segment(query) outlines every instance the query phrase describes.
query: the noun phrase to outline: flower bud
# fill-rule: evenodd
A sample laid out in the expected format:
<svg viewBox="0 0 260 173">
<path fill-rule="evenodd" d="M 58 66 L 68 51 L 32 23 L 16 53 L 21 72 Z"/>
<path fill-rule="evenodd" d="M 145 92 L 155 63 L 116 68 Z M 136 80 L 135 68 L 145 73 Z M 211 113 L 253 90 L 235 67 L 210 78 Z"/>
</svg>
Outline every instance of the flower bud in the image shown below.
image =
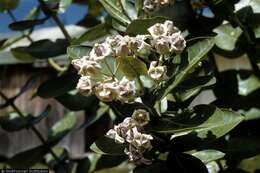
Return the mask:
<svg viewBox="0 0 260 173">
<path fill-rule="evenodd" d="M 110 45 L 105 42 L 100 44 L 95 44 L 93 48 L 90 53 L 90 58 L 96 61 L 99 61 L 110 55 L 111 55 L 112 51 L 111 50 Z"/>
<path fill-rule="evenodd" d="M 85 61 L 85 57 L 81 58 L 72 60 L 71 64 L 78 70 L 80 70 L 82 67 Z"/>
<path fill-rule="evenodd" d="M 173 22 L 169 20 L 166 20 L 163 25 L 166 31 L 168 36 L 172 35 L 174 33 L 179 31 L 179 29 L 178 28 L 174 26 Z"/>
<path fill-rule="evenodd" d="M 149 13 L 152 12 L 157 11 L 159 8 L 160 7 L 159 0 L 144 0 L 143 5 L 143 10 Z"/>
<path fill-rule="evenodd" d="M 123 102 L 130 103 L 134 101 L 136 97 L 136 92 L 135 81 L 130 81 L 125 77 L 119 82 L 118 99 L 119 100 Z"/>
<path fill-rule="evenodd" d="M 133 128 L 133 126 L 134 128 L 136 124 L 135 122 L 132 118 L 128 117 L 127 116 L 123 122 L 115 126 L 114 125 L 114 129 L 109 130 L 106 135 L 107 136 L 110 138 L 115 139 L 116 142 L 119 143 L 124 143 L 126 138 L 127 138 L 127 134 L 128 130 Z"/>
<path fill-rule="evenodd" d="M 106 136 L 110 138 L 115 140 L 115 142 L 120 143 L 125 143 L 125 139 L 120 136 L 117 132 L 116 130 L 112 129 L 110 129 L 106 134 Z"/>
<path fill-rule="evenodd" d="M 167 35 L 167 31 L 164 26 L 163 24 L 158 23 L 154 25 L 149 28 L 148 27 L 148 31 L 154 39 L 155 39 L 160 36 L 165 36 Z"/>
<path fill-rule="evenodd" d="M 143 152 L 148 149 L 148 150 L 152 148 L 152 146 L 150 142 L 150 141 L 154 139 L 153 138 L 151 135 L 145 134 L 140 133 L 136 127 L 133 128 L 129 130 L 128 129 L 126 141 L 128 142 L 136 148 L 139 149 L 139 152 Z"/>
<path fill-rule="evenodd" d="M 138 125 L 143 126 L 147 125 L 149 123 L 150 119 L 149 112 L 145 111 L 147 110 L 142 109 L 138 109 L 137 111 L 136 109 L 132 115 L 132 118 L 136 121 Z"/>
<path fill-rule="evenodd" d="M 99 83 L 98 86 L 95 87 L 95 93 L 97 97 L 101 100 L 105 102 L 110 102 L 114 100 L 117 96 L 118 85 L 117 82 L 108 82 L 106 83 Z"/>
<path fill-rule="evenodd" d="M 156 38 L 155 44 L 155 48 L 158 53 L 164 55 L 169 54 L 171 51 L 171 43 L 169 37 L 161 37 L 157 39 Z"/>
<path fill-rule="evenodd" d="M 155 65 L 158 63 L 156 61 L 152 61 L 150 65 L 150 67 L 148 71 L 148 75 L 154 80 L 158 81 L 162 80 L 166 78 L 166 73 L 167 71 L 166 66 L 159 66 Z"/>
<path fill-rule="evenodd" d="M 91 80 L 89 76 L 82 76 L 79 80 L 76 88 L 78 89 L 79 93 L 80 93 L 85 96 L 88 96 L 92 94 L 92 88 L 93 88 L 95 83 L 93 83 L 95 82 Z"/>
<path fill-rule="evenodd" d="M 86 60 L 79 71 L 79 74 L 85 75 L 89 75 L 93 77 L 98 75 L 101 69 L 102 68 L 100 64 L 95 61 L 91 60 Z"/>
<path fill-rule="evenodd" d="M 181 34 L 181 32 L 177 32 L 177 33 L 172 34 L 171 39 L 172 40 L 171 45 L 171 51 L 176 51 L 174 52 L 179 53 L 181 52 L 185 49 L 186 45 L 186 42 L 184 38 Z"/>
<path fill-rule="evenodd" d="M 130 161 L 137 162 L 139 162 L 141 159 L 142 161 L 143 155 L 136 150 L 134 146 L 130 145 L 129 144 L 129 148 L 125 148 L 124 152 L 127 156 L 128 155 Z"/>
</svg>

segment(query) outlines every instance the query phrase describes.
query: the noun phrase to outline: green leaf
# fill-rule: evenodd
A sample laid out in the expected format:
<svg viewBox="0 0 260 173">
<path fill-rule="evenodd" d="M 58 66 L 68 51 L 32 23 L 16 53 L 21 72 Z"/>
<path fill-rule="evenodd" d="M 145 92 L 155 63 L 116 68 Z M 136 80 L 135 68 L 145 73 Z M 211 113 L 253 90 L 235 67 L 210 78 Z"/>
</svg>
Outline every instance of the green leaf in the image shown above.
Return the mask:
<svg viewBox="0 0 260 173">
<path fill-rule="evenodd" d="M 239 77 L 241 76 L 237 76 L 238 80 L 238 93 L 243 96 L 246 96 L 258 89 L 260 88 L 260 82 L 259 78 L 252 74 L 253 75 L 250 75 L 247 79 L 243 79 Z"/>
<path fill-rule="evenodd" d="M 218 47 L 224 50 L 230 51 L 234 50 L 236 46 L 236 41 L 237 43 L 238 39 L 242 33 L 242 31 L 239 27 L 233 28 L 231 24 L 223 24 L 213 30 L 218 35 L 215 38 L 216 44 Z"/>
<path fill-rule="evenodd" d="M 230 139 L 228 142 L 228 143 L 225 153 L 226 151 L 226 158 L 239 160 L 244 158 L 248 158 L 260 154 L 260 141 L 259 136 L 255 135 L 243 136 L 242 135 Z"/>
<path fill-rule="evenodd" d="M 192 154 L 194 156 L 201 160 L 204 164 L 206 164 L 210 162 L 218 160 L 224 157 L 225 155 L 226 154 L 222 152 L 217 150 L 201 150 L 203 151 L 199 151 Z"/>
<path fill-rule="evenodd" d="M 103 23 L 98 25 L 97 25 L 89 29 L 78 38 L 74 39 L 73 38 L 72 44 L 78 44 L 88 41 L 93 41 L 100 38 L 105 36 L 109 34 L 109 29 L 107 25 L 108 24 Z"/>
<path fill-rule="evenodd" d="M 91 47 L 87 46 L 75 45 L 71 45 L 73 46 L 69 46 L 67 49 L 67 54 L 71 60 L 80 58 L 84 56 L 88 55 L 91 50 Z"/>
<path fill-rule="evenodd" d="M 204 59 L 206 54 L 213 48 L 215 41 L 214 43 L 214 39 L 205 39 L 201 41 L 200 41 L 193 45 L 187 48 L 188 56 L 188 65 L 179 71 L 177 75 L 172 77 L 171 78 L 164 86 L 157 91 L 157 99 L 160 100 L 167 96 L 167 94 L 168 94 L 173 90 L 188 76 L 190 71 L 194 69 L 198 63 Z M 173 81 L 171 80 L 174 79 Z"/>
<path fill-rule="evenodd" d="M 121 24 L 121 23 L 114 19 L 112 19 L 111 24 L 112 22 L 112 27 L 118 31 L 125 32 L 126 31 L 126 27 Z"/>
<path fill-rule="evenodd" d="M 57 12 L 64 13 L 66 10 L 71 4 L 73 0 L 60 0 L 59 5 L 59 11 Z"/>
<path fill-rule="evenodd" d="M 24 128 L 28 127 L 28 120 L 30 119 L 29 116 L 30 115 L 25 115 L 25 117 L 23 117 L 19 116 L 19 114 L 15 112 L 11 112 L 13 113 L 6 114 L 8 115 L 0 116 L 0 124 L 3 129 L 7 131 L 13 132 L 14 131 L 18 131 Z"/>
<path fill-rule="evenodd" d="M 101 155 L 101 156 L 98 160 L 96 164 L 96 166 L 95 171 L 100 170 L 106 168 L 110 168 L 115 167 L 119 165 L 128 158 L 127 157 L 126 155 L 121 155 L 117 156 L 113 155 Z"/>
<path fill-rule="evenodd" d="M 3 116 L 0 116 L 0 126 L 5 130 L 9 132 L 12 132 L 21 130 L 25 128 L 29 128 L 31 125 L 39 123 L 43 118 L 47 117 L 50 111 L 50 106 L 47 106 L 43 112 L 41 114 L 37 116 L 33 116 L 29 114 L 24 114 L 24 117 L 21 117 L 18 113 L 14 112 L 8 114 Z"/>
<path fill-rule="evenodd" d="M 91 115 L 90 116 L 83 124 L 82 123 L 78 129 L 86 128 L 93 124 L 94 123 L 107 113 L 109 110 L 109 106 L 105 105 L 101 105 L 99 109 L 97 110 L 95 114 Z"/>
<path fill-rule="evenodd" d="M 48 142 L 50 143 L 54 143 L 58 142 L 70 132 L 75 125 L 76 123 L 76 117 L 74 113 L 72 112 L 70 112 L 66 114 L 65 117 L 64 117 L 53 125 L 49 132 L 48 137 Z"/>
<path fill-rule="evenodd" d="M 19 59 L 19 57 L 17 57 L 18 53 L 23 54 L 21 55 L 27 54 L 31 56 L 32 57 L 40 59 L 45 59 L 53 57 L 64 54 L 66 53 L 66 49 L 68 45 L 68 42 L 64 39 L 58 39 L 54 42 L 46 39 L 42 40 L 40 40 L 32 43 L 28 46 L 24 46 L 18 47 L 11 49 L 12 53 Z"/>
<path fill-rule="evenodd" d="M 141 0 L 135 0 L 135 7 L 138 14 L 139 14 L 143 7 L 143 1 Z"/>
<path fill-rule="evenodd" d="M 147 75 L 147 68 L 145 63 L 139 59 L 138 58 L 130 57 L 119 57 L 118 59 L 117 57 L 117 62 L 119 65 L 119 70 L 123 72 L 127 78 L 132 79 L 134 79 L 142 75 Z"/>
<path fill-rule="evenodd" d="M 140 34 L 146 34 L 148 33 L 147 29 L 153 25 L 157 23 L 162 23 L 166 20 L 168 19 L 164 17 L 155 17 L 153 18 L 141 19 L 137 19 L 132 21 L 127 28 L 127 31 L 125 31 L 129 34 L 135 35 Z"/>
<path fill-rule="evenodd" d="M 115 143 L 115 140 L 111 139 L 107 137 L 100 137 L 96 142 L 91 145 L 90 149 L 95 152 L 100 154 L 117 155 L 124 155 L 124 151 L 125 147 L 124 145 Z"/>
<path fill-rule="evenodd" d="M 91 107 L 91 106 L 96 99 L 96 97 L 92 96 L 87 97 L 77 93 L 77 94 L 66 93 L 66 94 L 61 95 L 55 98 L 58 101 L 64 106 L 70 110 L 75 111 L 83 110 L 88 108 Z"/>
<path fill-rule="evenodd" d="M 2 12 L 8 10 L 12 10 L 18 7 L 19 3 L 19 0 L 0 0 L 0 12 Z"/>
<path fill-rule="evenodd" d="M 53 78 L 48 80 L 41 84 L 37 91 L 37 95 L 43 98 L 48 98 L 57 97 L 66 93 L 76 88 L 76 85 L 78 81 L 79 77 L 77 74 L 65 74 L 65 75 L 58 77 Z"/>
<path fill-rule="evenodd" d="M 249 4 L 252 8 L 254 13 L 260 13 L 260 1 L 258 0 L 251 0 L 249 3 Z"/>
<path fill-rule="evenodd" d="M 150 130 L 160 133 L 166 133 L 173 134 L 172 137 L 173 138 L 180 136 L 184 136 L 189 134 L 193 134 L 202 139 L 207 138 L 209 134 L 214 138 L 218 138 L 226 134 L 244 120 L 244 117 L 238 113 L 228 110 L 223 109 L 223 110 L 211 105 L 201 105 L 194 107 L 194 109 L 185 113 L 177 115 L 174 117 L 166 117 L 162 118 L 150 126 Z"/>
<path fill-rule="evenodd" d="M 244 115 L 245 115 L 245 121 L 260 119 L 260 109 L 258 108 L 252 107 L 248 110 L 238 110 L 238 112 Z"/>
<path fill-rule="evenodd" d="M 109 0 L 100 0 L 101 3 L 109 14 L 114 18 L 118 20 L 124 24 L 126 25 L 130 23 L 130 21 L 127 17 L 118 6 L 117 1 Z"/>
<path fill-rule="evenodd" d="M 200 173 L 208 173 L 208 171 L 205 164 L 202 161 L 195 157 L 191 155 L 184 153 L 179 153 L 175 151 L 173 152 L 171 151 L 168 156 L 167 161 L 167 165 L 168 169 L 173 170 L 179 173 L 189 173 L 193 172 Z"/>
<path fill-rule="evenodd" d="M 178 97 L 179 100 L 184 101 L 196 95 L 204 88 L 215 84 L 216 82 L 216 78 L 212 76 L 199 76 L 197 77 L 193 77 L 187 80 L 183 81 L 183 83 L 181 83 L 179 87 L 176 88 L 176 93 L 175 93 Z"/>
<path fill-rule="evenodd" d="M 258 173 L 256 172 L 260 170 L 260 155 L 258 155 L 256 156 L 245 159 L 242 160 L 239 164 L 239 168 L 243 169 L 243 170 L 252 173 L 250 172 Z"/>
<path fill-rule="evenodd" d="M 129 0 L 120 0 L 122 5 L 123 9 L 128 16 L 132 19 L 136 19 L 137 17 L 137 12 L 135 8 L 134 3 L 133 3 Z"/>
<path fill-rule="evenodd" d="M 41 146 L 34 148 L 20 153 L 14 156 L 6 162 L 12 168 L 17 168 L 21 169 L 22 168 L 27 169 L 31 167 L 35 164 L 42 160 L 44 156 L 48 151 L 45 146 Z"/>
<path fill-rule="evenodd" d="M 45 19 L 29 20 L 20 21 L 9 24 L 9 28 L 16 31 L 22 31 L 27 29 L 31 29 L 33 27 L 37 25 L 39 25 L 43 24 L 46 20 L 46 17 Z"/>
<path fill-rule="evenodd" d="M 56 146 L 58 147 L 55 147 L 51 148 L 53 152 L 61 161 L 67 158 L 68 156 L 68 152 L 62 147 Z M 53 167 L 57 164 L 58 164 L 57 160 L 55 159 L 51 153 L 49 153 L 45 155 L 45 160 L 48 165 L 53 165 Z"/>
<path fill-rule="evenodd" d="M 254 32 L 255 36 L 257 39 L 260 38 L 260 25 L 259 25 L 254 28 Z"/>
<path fill-rule="evenodd" d="M 168 171 L 170 171 L 167 167 L 165 163 L 163 162 L 154 161 L 151 165 L 141 165 L 136 167 L 133 171 L 133 173 L 171 173 Z"/>
</svg>

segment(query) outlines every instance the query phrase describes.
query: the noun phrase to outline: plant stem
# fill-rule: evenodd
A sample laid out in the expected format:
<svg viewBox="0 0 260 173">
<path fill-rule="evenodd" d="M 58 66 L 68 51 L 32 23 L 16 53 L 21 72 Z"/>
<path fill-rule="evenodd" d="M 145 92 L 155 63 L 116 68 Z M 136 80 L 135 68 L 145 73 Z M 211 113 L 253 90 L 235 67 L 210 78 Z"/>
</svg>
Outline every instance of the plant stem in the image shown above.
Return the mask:
<svg viewBox="0 0 260 173">
<path fill-rule="evenodd" d="M 49 57 L 48 62 L 56 71 L 61 72 L 65 71 L 65 68 L 62 67 L 58 64 L 51 58 L 50 59 Z"/>
<path fill-rule="evenodd" d="M 51 154 L 58 163 L 62 162 L 61 161 L 58 157 L 48 145 L 43 136 L 42 135 L 34 125 L 31 125 L 29 128 L 33 131 L 42 143 Z M 25 118 L 24 114 L 21 111 L 13 102 L 10 102 L 10 106 L 17 112 L 19 116 Z M 0 92 L 0 96 L 7 102 L 9 101 L 9 99 L 1 90 Z"/>
<path fill-rule="evenodd" d="M 63 24 L 55 13 L 52 12 L 47 5 L 43 0 L 38 0 L 38 1 L 40 4 L 42 8 L 43 9 L 43 8 L 49 11 L 48 12 L 49 14 L 47 14 L 45 10 L 42 10 L 45 14 L 47 16 L 49 16 L 50 15 L 51 17 L 58 26 L 62 32 L 64 36 L 69 43 L 71 43 L 72 38 L 71 38 L 69 34 L 65 28 Z"/>
</svg>

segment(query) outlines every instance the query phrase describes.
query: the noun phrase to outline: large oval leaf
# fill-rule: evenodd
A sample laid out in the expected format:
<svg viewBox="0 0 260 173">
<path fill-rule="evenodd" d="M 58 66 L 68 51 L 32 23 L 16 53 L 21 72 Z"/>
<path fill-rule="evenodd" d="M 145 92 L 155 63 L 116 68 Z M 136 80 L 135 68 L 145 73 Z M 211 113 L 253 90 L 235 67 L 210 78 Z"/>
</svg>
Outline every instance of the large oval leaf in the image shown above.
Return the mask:
<svg viewBox="0 0 260 173">
<path fill-rule="evenodd" d="M 49 113 L 51 108 L 50 106 L 47 106 L 43 112 L 41 114 L 37 116 L 33 116 L 29 114 L 24 114 L 24 116 L 22 117 L 17 113 L 16 112 L 12 112 L 6 115 L 2 116 L 0 116 L 0 126 L 5 130 L 9 132 L 12 132 L 21 130 L 25 128 L 29 128 L 31 125 L 39 123 L 41 120 L 48 116 Z"/>
<path fill-rule="evenodd" d="M 200 41 L 195 44 L 191 46 L 187 49 L 188 55 L 188 65 L 179 71 L 176 76 L 172 76 L 170 80 L 161 88 L 157 91 L 157 99 L 160 100 L 162 99 L 180 84 L 188 75 L 191 70 L 195 68 L 198 63 L 204 59 L 206 54 L 212 49 L 215 43 L 215 42 L 213 38 L 209 39 L 205 39 L 201 41 Z"/>
<path fill-rule="evenodd" d="M 174 118 L 162 118 L 153 125 L 151 125 L 151 130 L 160 133 L 166 133 L 173 134 L 172 137 L 173 138 L 180 136 L 186 136 L 184 135 L 194 134 L 198 137 L 204 139 L 210 135 L 216 139 L 226 134 L 244 120 L 244 117 L 237 113 L 230 110 L 220 109 L 214 106 L 210 105 L 200 105 L 195 107 L 193 111 L 175 116 Z"/>
<path fill-rule="evenodd" d="M 69 46 L 67 49 L 67 54 L 71 60 L 80 58 L 84 56 L 87 56 L 91 50 L 91 47 L 87 46 L 73 45 L 74 46 Z"/>
<path fill-rule="evenodd" d="M 67 74 L 62 76 L 53 78 L 48 80 L 40 85 L 40 86 L 37 91 L 37 95 L 43 98 L 47 98 L 56 97 L 64 94 L 76 88 L 76 85 L 78 81 L 79 77 L 77 74 Z"/>
<path fill-rule="evenodd" d="M 222 152 L 217 150 L 201 150 L 203 151 L 199 151 L 192 154 L 194 156 L 201 160 L 202 162 L 206 164 L 210 162 L 218 160 L 224 157 L 225 155 L 226 154 Z"/>
<path fill-rule="evenodd" d="M 49 132 L 48 139 L 48 143 L 54 144 L 58 142 L 70 132 L 75 125 L 76 123 L 76 117 L 74 113 L 72 112 L 68 112 L 63 118 L 53 125 Z"/>
<path fill-rule="evenodd" d="M 127 33 L 130 34 L 134 35 L 141 34 L 148 34 L 148 33 L 147 29 L 151 26 L 157 23 L 162 23 L 166 20 L 168 19 L 164 17 L 155 17 L 153 18 L 141 19 L 137 19 L 131 22 L 127 28 Z"/>
<path fill-rule="evenodd" d="M 224 50 L 231 51 L 235 49 L 235 46 L 238 39 L 242 33 L 242 31 L 239 27 L 235 28 L 233 28 L 231 24 L 224 24 L 219 26 L 213 30 L 218 35 L 215 37 L 216 43 L 216 45 L 220 48 Z"/>
<path fill-rule="evenodd" d="M 124 73 L 126 77 L 130 79 L 134 79 L 142 75 L 147 75 L 147 68 L 145 63 L 137 58 L 131 57 L 119 57 L 118 59 L 117 57 L 117 62 L 119 65 L 119 70 L 120 70 Z"/>
<path fill-rule="evenodd" d="M 117 155 L 124 155 L 124 151 L 125 147 L 124 145 L 115 143 L 115 140 L 111 139 L 107 137 L 100 137 L 96 142 L 91 145 L 90 149 L 95 152 L 100 154 Z"/>
<path fill-rule="evenodd" d="M 113 0 L 100 0 L 101 3 L 109 14 L 114 18 L 118 20 L 124 24 L 126 25 L 130 23 L 130 21 L 127 16 L 123 13 L 121 8 L 119 7 L 119 3 L 117 1 Z"/>
</svg>

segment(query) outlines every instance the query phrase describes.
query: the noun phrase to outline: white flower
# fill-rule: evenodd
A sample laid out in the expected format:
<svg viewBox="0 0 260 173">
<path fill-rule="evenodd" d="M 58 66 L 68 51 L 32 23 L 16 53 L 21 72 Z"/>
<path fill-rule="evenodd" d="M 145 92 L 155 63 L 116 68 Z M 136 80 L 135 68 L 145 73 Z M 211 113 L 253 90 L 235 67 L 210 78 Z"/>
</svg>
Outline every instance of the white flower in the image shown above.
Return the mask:
<svg viewBox="0 0 260 173">
<path fill-rule="evenodd" d="M 165 36 L 160 36 L 162 37 L 157 37 L 159 38 L 155 39 L 154 47 L 155 46 L 156 51 L 160 54 L 165 55 L 170 53 L 171 51 L 171 39 L 170 41 L 169 37 Z"/>
<path fill-rule="evenodd" d="M 147 110 L 142 109 L 138 109 L 137 111 L 136 109 L 132 115 L 132 118 L 136 121 L 138 125 L 142 126 L 147 125 L 150 120 L 149 112 L 145 111 Z"/>
<path fill-rule="evenodd" d="M 143 5 L 143 10 L 147 12 L 150 12 L 157 11 L 159 8 L 160 7 L 159 0 L 144 0 Z"/>
<path fill-rule="evenodd" d="M 82 76 L 79 80 L 76 88 L 78 89 L 79 93 L 80 93 L 85 96 L 88 96 L 92 94 L 93 88 L 95 84 L 95 82 L 91 80 L 92 79 L 88 76 Z"/>
<path fill-rule="evenodd" d="M 136 124 L 134 120 L 132 118 L 128 117 L 126 118 L 125 118 L 123 122 L 119 124 L 114 126 L 114 129 L 110 129 L 107 133 L 106 136 L 111 137 L 109 138 L 116 139 L 114 140 L 118 143 L 124 143 L 126 138 L 127 138 L 127 132 L 128 130 L 133 128 Z"/>
<path fill-rule="evenodd" d="M 125 148 L 124 152 L 127 156 L 128 155 L 130 161 L 134 161 L 135 162 L 140 161 L 143 157 L 142 153 L 140 153 L 136 150 L 134 146 L 130 145 L 129 146 L 128 148 Z"/>
<path fill-rule="evenodd" d="M 153 140 L 153 137 L 152 136 L 147 134 L 141 133 L 138 131 L 137 127 L 135 127 L 133 128 L 128 130 L 127 135 L 126 141 L 137 148 L 140 148 L 139 152 L 144 152 L 147 148 L 148 150 L 152 148 L 151 142 L 149 141 Z"/>
<path fill-rule="evenodd" d="M 172 40 L 171 43 L 171 51 L 176 51 L 174 52 L 179 53 L 181 52 L 185 49 L 186 45 L 186 42 L 184 38 L 181 34 L 181 32 L 177 32 L 177 33 L 172 34 L 171 39 Z"/>
<path fill-rule="evenodd" d="M 90 58 L 96 61 L 99 61 L 110 55 L 111 55 L 112 51 L 111 53 L 111 48 L 109 44 L 105 42 L 100 44 L 95 44 L 93 48 L 90 53 Z"/>
<path fill-rule="evenodd" d="M 150 67 L 148 71 L 148 75 L 154 80 L 158 81 L 162 80 L 166 78 L 166 73 L 167 71 L 166 66 L 162 66 L 158 65 L 157 67 L 157 63 L 156 61 L 152 61 L 150 65 Z"/>
<path fill-rule="evenodd" d="M 150 54 L 151 46 L 144 41 L 149 38 L 151 37 L 148 35 L 137 35 L 137 36 L 132 38 L 130 42 L 130 48 L 139 55 L 144 56 L 146 56 Z"/>
<path fill-rule="evenodd" d="M 95 88 L 95 93 L 97 97 L 101 100 L 105 102 L 109 102 L 113 101 L 117 97 L 118 83 L 119 82 L 112 81 L 114 82 L 99 83 Z"/>
<path fill-rule="evenodd" d="M 86 75 L 88 75 L 94 77 L 98 75 L 102 67 L 101 66 L 98 62 L 91 60 L 85 60 L 79 71 L 79 74 Z"/>
<path fill-rule="evenodd" d="M 169 20 L 166 20 L 163 25 L 167 33 L 167 35 L 172 35 L 174 33 L 179 31 L 179 29 L 178 28 L 174 26 L 173 22 Z"/>
<path fill-rule="evenodd" d="M 116 130 L 112 129 L 110 129 L 106 134 L 106 136 L 110 138 L 115 140 L 115 142 L 120 143 L 125 143 L 125 139 L 120 136 L 117 132 Z"/>
<path fill-rule="evenodd" d="M 72 60 L 71 64 L 78 70 L 80 70 L 84 63 L 85 59 L 83 58 L 78 58 L 80 59 L 76 59 Z"/>
<path fill-rule="evenodd" d="M 135 81 L 131 81 L 129 80 L 125 77 L 119 82 L 118 99 L 118 100 L 128 103 L 130 103 L 134 101 L 136 97 L 135 94 L 136 96 L 136 90 Z"/>
<path fill-rule="evenodd" d="M 172 3 L 171 2 L 171 0 L 159 0 L 161 5 L 164 5 Z"/>
<path fill-rule="evenodd" d="M 148 28 L 148 31 L 154 39 L 155 39 L 160 36 L 165 36 L 167 35 L 167 31 L 164 25 L 159 23 L 156 24 Z"/>
</svg>

